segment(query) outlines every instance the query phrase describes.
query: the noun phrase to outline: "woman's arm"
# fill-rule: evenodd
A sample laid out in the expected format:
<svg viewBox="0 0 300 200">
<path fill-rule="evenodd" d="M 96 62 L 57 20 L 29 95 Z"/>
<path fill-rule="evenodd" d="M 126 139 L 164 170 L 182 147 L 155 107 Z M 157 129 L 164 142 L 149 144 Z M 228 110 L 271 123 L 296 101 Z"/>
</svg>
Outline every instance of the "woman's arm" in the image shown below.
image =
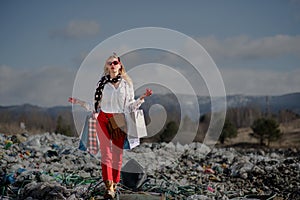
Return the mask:
<svg viewBox="0 0 300 200">
<path fill-rule="evenodd" d="M 153 92 L 152 90 L 147 88 L 145 93 L 142 95 L 136 100 L 134 98 L 134 91 L 133 87 L 130 87 L 129 90 L 129 95 L 128 108 L 130 112 L 138 109 L 144 101 L 145 97 L 150 96 L 151 96 Z"/>
<path fill-rule="evenodd" d="M 69 97 L 68 102 L 72 103 L 73 104 L 77 104 L 89 111 L 92 111 L 91 106 L 86 102 L 79 99 L 73 97 Z"/>
</svg>

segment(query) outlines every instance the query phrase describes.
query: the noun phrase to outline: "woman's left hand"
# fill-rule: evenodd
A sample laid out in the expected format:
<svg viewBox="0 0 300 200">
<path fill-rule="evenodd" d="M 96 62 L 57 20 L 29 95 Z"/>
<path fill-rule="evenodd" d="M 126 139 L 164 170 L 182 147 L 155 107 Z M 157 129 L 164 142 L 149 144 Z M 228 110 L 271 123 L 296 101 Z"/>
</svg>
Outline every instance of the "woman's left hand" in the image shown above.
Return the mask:
<svg viewBox="0 0 300 200">
<path fill-rule="evenodd" d="M 143 95 L 147 96 L 151 96 L 153 93 L 153 91 L 151 89 L 147 88 L 146 91 L 147 92 Z"/>
<path fill-rule="evenodd" d="M 154 93 L 153 92 L 151 89 L 147 88 L 146 87 L 146 91 L 140 98 L 141 100 L 148 96 L 150 96 Z"/>
</svg>

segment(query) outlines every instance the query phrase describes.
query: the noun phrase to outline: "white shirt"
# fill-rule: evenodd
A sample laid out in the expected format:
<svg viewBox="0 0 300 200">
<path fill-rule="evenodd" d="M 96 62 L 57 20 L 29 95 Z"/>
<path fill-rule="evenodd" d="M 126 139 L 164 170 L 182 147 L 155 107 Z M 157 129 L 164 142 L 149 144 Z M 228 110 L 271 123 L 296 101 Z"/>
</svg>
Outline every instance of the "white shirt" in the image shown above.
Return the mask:
<svg viewBox="0 0 300 200">
<path fill-rule="evenodd" d="M 134 91 L 133 86 L 129 84 L 123 79 L 121 79 L 121 80 L 118 87 L 116 89 L 115 86 L 111 83 L 109 83 L 105 84 L 102 94 L 101 105 L 101 111 L 105 112 L 106 113 L 115 113 L 130 112 L 135 110 L 139 108 L 144 101 L 138 98 L 136 101 L 134 98 Z"/>
</svg>

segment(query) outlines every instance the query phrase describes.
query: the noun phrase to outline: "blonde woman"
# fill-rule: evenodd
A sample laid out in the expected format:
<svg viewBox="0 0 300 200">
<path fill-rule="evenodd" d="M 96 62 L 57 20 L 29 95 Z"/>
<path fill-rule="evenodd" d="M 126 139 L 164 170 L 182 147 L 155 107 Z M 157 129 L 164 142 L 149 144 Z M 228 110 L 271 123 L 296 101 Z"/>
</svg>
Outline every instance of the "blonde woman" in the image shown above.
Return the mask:
<svg viewBox="0 0 300 200">
<path fill-rule="evenodd" d="M 104 195 L 104 199 L 111 199 L 115 197 L 116 187 L 120 180 L 120 173 L 122 165 L 123 146 L 126 136 L 125 134 L 113 135 L 108 131 L 108 120 L 116 113 L 122 113 L 135 110 L 144 102 L 144 98 L 152 94 L 152 90 L 146 88 L 146 92 L 136 100 L 134 98 L 134 91 L 131 79 L 126 73 L 124 66 L 119 58 L 115 53 L 106 60 L 104 67 L 104 74 L 98 83 L 95 95 L 95 108 L 96 112 L 99 112 L 97 120 L 98 120 L 99 124 L 97 131 L 98 137 L 100 141 L 102 176 L 106 186 L 106 191 Z"/>
</svg>

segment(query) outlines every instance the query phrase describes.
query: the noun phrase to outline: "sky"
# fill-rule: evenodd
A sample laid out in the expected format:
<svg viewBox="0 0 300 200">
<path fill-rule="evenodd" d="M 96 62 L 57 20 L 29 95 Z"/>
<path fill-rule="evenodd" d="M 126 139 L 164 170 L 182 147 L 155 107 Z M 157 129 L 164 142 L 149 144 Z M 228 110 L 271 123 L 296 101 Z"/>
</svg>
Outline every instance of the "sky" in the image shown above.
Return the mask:
<svg viewBox="0 0 300 200">
<path fill-rule="evenodd" d="M 260 95 L 280 95 L 289 93 L 300 92 L 300 81 L 298 77 L 300 73 L 300 0 L 218 0 L 165 1 L 157 0 L 145 1 L 131 0 L 125 1 L 67 0 L 63 1 L 55 0 L 50 1 L 38 0 L 1 0 L 0 8 L 0 106 L 18 105 L 27 103 L 46 107 L 68 105 L 67 98 L 72 95 L 75 79 L 83 62 L 97 45 L 115 35 L 133 29 L 147 27 L 159 27 L 176 31 L 188 36 L 200 43 L 213 60 L 221 74 L 227 94 Z M 175 59 L 168 52 L 145 50 L 146 51 L 131 52 L 124 56 L 125 65 L 142 64 L 147 61 L 168 64 L 187 76 L 191 73 L 184 70 L 187 68 L 177 55 Z M 99 68 L 103 68 L 104 60 L 99 62 Z M 116 51 L 123 47 L 116 45 Z M 91 83 L 92 91 L 96 83 Z"/>
</svg>

